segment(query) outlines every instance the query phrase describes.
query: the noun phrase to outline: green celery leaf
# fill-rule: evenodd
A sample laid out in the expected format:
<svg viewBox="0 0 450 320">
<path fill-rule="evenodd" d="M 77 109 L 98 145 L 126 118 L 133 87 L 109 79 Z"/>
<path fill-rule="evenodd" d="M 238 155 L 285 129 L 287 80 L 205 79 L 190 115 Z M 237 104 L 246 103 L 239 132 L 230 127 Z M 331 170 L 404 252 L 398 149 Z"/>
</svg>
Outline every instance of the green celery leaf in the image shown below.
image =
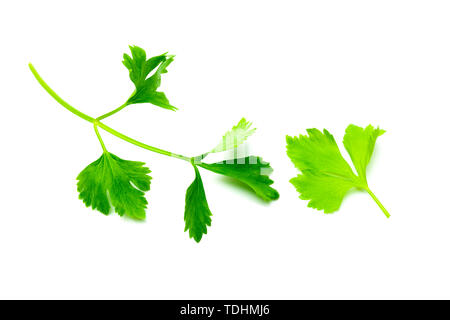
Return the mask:
<svg viewBox="0 0 450 320">
<path fill-rule="evenodd" d="M 366 172 L 366 168 L 372 156 L 376 141 L 378 137 L 385 133 L 385 130 L 379 129 L 380 128 L 375 129 L 370 125 L 364 129 L 360 127 L 353 125 L 349 125 L 346 130 L 346 133 L 344 137 L 343 143 L 346 149 L 350 156 L 353 163 L 358 174 L 365 182 L 367 184 Z"/>
<path fill-rule="evenodd" d="M 165 54 L 153 57 L 147 60 L 145 51 L 143 49 L 136 46 L 129 46 L 132 54 L 131 58 L 128 54 L 124 54 L 124 58 L 123 63 L 129 71 L 130 78 L 136 88 L 132 96 L 128 99 L 127 104 L 146 103 L 151 103 L 163 108 L 175 111 L 178 109 L 170 104 L 164 93 L 156 91 L 159 87 L 161 83 L 161 74 L 167 73 L 167 68 L 173 60 L 174 56 Z M 156 71 L 149 77 L 147 76 L 154 70 Z"/>
<path fill-rule="evenodd" d="M 226 161 L 210 164 L 200 163 L 199 166 L 216 173 L 231 177 L 247 185 L 254 190 L 257 195 L 266 201 L 275 200 L 279 198 L 279 193 L 270 186 L 273 182 L 268 176 L 272 171 L 269 163 L 263 161 L 262 158 L 253 156 L 248 156 L 250 157 L 235 159 L 231 161 Z"/>
<path fill-rule="evenodd" d="M 142 162 L 124 160 L 109 152 L 104 152 L 100 158 L 86 167 L 77 177 L 78 182 L 77 187 L 79 193 L 79 197 L 87 206 L 99 211 L 106 215 L 110 214 L 112 205 L 120 216 L 126 215 L 135 219 L 145 219 L 145 210 L 148 203 L 145 197 L 145 192 L 150 190 L 150 183 L 151 177 L 147 174 L 151 172 Z"/>
<path fill-rule="evenodd" d="M 209 208 L 206 197 L 201 177 L 197 167 L 193 165 L 195 172 L 195 179 L 188 188 L 186 194 L 184 219 L 185 221 L 185 231 L 189 230 L 189 236 L 199 243 L 202 238 L 203 234 L 207 234 L 207 226 L 211 226 L 211 218 L 212 214 Z"/>
<path fill-rule="evenodd" d="M 287 137 L 287 154 L 294 164 L 303 174 L 290 180 L 300 194 L 300 198 L 304 200 L 311 200 L 307 206 L 329 213 L 336 211 L 340 206 L 347 191 L 353 187 L 358 185 L 358 179 L 353 172 L 349 165 L 342 156 L 334 138 L 326 129 L 323 133 L 316 129 L 307 129 L 309 136 Z"/>
<path fill-rule="evenodd" d="M 370 160 L 377 137 L 385 132 L 370 126 L 364 129 L 351 124 L 347 129 L 344 139 L 345 146 L 359 175 L 356 175 L 341 154 L 334 138 L 326 129 L 322 132 L 316 129 L 307 129 L 308 135 L 296 137 L 287 136 L 287 154 L 296 167 L 300 170 L 301 174 L 290 180 L 300 195 L 300 199 L 309 200 L 308 206 L 319 210 L 324 210 L 324 213 L 331 213 L 338 210 L 345 196 L 350 189 L 355 188 L 366 190 L 389 218 L 389 214 L 369 188 L 366 179 L 366 167 Z"/>
<path fill-rule="evenodd" d="M 299 193 L 302 200 L 310 200 L 307 206 L 319 210 L 324 210 L 324 213 L 331 213 L 338 210 L 342 202 L 344 197 L 349 190 L 357 185 L 356 183 L 350 180 L 318 171 L 304 170 L 301 175 L 293 178 L 290 181 Z"/>
<path fill-rule="evenodd" d="M 256 130 L 255 128 L 251 128 L 252 123 L 248 122 L 245 118 L 242 118 L 237 125 L 233 126 L 231 130 L 225 133 L 225 134 L 222 138 L 222 142 L 220 143 L 214 148 L 209 152 L 215 153 L 233 149 L 237 147 L 244 142 L 247 138 L 253 134 Z"/>
</svg>

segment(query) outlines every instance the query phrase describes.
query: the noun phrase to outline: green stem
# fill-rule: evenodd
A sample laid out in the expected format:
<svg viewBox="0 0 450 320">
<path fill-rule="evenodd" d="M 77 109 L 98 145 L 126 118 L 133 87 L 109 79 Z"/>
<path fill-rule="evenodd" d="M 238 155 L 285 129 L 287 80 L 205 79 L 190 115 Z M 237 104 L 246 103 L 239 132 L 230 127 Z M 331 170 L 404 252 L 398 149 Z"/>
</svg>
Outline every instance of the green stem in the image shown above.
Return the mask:
<svg viewBox="0 0 450 320">
<path fill-rule="evenodd" d="M 180 159 L 187 161 L 191 161 L 191 159 L 192 158 L 177 154 L 145 144 L 125 135 L 104 124 L 103 123 L 96 120 L 95 122 L 99 127 L 112 134 L 119 138 L 128 142 L 135 145 L 148 150 L 151 151 L 168 156 Z"/>
<path fill-rule="evenodd" d="M 104 152 L 107 152 L 107 150 L 103 141 L 99 132 L 98 131 L 97 124 L 94 124 L 94 129 L 98 139 L 101 145 Z"/>
<path fill-rule="evenodd" d="M 94 122 L 94 118 L 91 117 L 81 112 L 69 104 L 56 94 L 45 82 L 40 76 L 31 63 L 29 63 L 29 67 L 34 76 L 41 86 L 58 102 L 64 107 L 73 113 L 85 120 L 92 123 Z"/>
<path fill-rule="evenodd" d="M 371 190 L 367 187 L 365 189 L 377 204 L 379 207 L 383 212 L 388 219 L 390 216 L 389 212 L 387 211 L 380 201 Z"/>
<path fill-rule="evenodd" d="M 126 102 L 117 108 L 101 116 L 96 118 L 96 120 L 102 120 L 120 111 L 129 105 L 128 102 Z"/>
<path fill-rule="evenodd" d="M 94 124 L 94 128 L 102 146 L 103 150 L 106 150 L 96 127 L 97 126 L 121 139 L 140 147 L 153 152 L 191 162 L 191 158 L 181 155 L 177 154 L 145 144 L 129 137 L 121 133 L 102 123 L 98 120 L 91 117 L 81 112 L 69 104 L 56 94 L 46 83 L 41 77 L 30 62 L 29 67 L 31 71 L 41 86 L 58 102 L 64 107 L 76 115 L 85 120 Z"/>
</svg>

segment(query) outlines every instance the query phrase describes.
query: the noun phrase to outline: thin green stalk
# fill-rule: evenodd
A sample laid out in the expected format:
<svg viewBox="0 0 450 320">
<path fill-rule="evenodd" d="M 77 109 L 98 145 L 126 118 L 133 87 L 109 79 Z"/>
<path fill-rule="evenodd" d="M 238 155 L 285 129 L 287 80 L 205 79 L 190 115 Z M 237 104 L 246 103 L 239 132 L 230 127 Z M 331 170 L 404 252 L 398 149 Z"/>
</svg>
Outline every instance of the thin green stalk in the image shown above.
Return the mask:
<svg viewBox="0 0 450 320">
<path fill-rule="evenodd" d="M 157 153 L 176 158 L 181 159 L 187 161 L 191 161 L 191 159 L 192 158 L 177 154 L 145 144 L 125 135 L 119 132 L 108 126 L 103 123 L 96 120 L 95 122 L 98 126 L 99 127 L 108 132 L 123 140 L 140 147 Z"/>
<path fill-rule="evenodd" d="M 387 211 L 380 201 L 375 195 L 369 188 L 365 188 L 365 189 L 377 204 L 379 207 L 383 212 L 388 219 L 390 216 L 389 212 Z"/>
<path fill-rule="evenodd" d="M 96 120 L 102 120 L 120 111 L 129 105 L 128 102 L 126 102 L 117 108 L 101 116 L 96 118 Z"/>
<path fill-rule="evenodd" d="M 94 125 L 94 129 L 98 139 L 101 145 L 104 152 L 107 152 L 107 150 L 103 141 L 99 132 L 98 131 L 97 125 L 95 123 Z"/>
<path fill-rule="evenodd" d="M 73 113 L 85 120 L 92 123 L 94 122 L 94 118 L 91 117 L 81 112 L 69 104 L 56 94 L 46 83 L 40 76 L 34 67 L 31 63 L 29 63 L 29 67 L 34 76 L 41 86 L 58 102 L 64 107 Z"/>
<path fill-rule="evenodd" d="M 140 147 L 153 152 L 187 161 L 191 161 L 191 158 L 151 146 L 138 141 L 127 136 L 119 132 L 104 124 L 98 120 L 91 117 L 81 112 L 69 104 L 56 94 L 47 84 L 41 77 L 30 62 L 29 67 L 31 71 L 41 86 L 58 102 L 64 107 L 76 115 L 85 120 L 94 124 L 94 128 L 104 150 L 106 150 L 96 127 L 97 126 L 121 139 Z"/>
</svg>

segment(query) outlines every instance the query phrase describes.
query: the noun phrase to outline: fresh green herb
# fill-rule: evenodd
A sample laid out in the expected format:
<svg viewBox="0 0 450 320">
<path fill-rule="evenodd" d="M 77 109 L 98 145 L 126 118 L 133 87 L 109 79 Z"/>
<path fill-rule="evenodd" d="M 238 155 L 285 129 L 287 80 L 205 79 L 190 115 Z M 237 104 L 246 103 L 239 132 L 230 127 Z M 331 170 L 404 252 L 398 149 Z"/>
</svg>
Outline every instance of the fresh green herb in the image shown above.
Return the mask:
<svg viewBox="0 0 450 320">
<path fill-rule="evenodd" d="M 61 105 L 79 117 L 93 124 L 94 131 L 100 143 L 103 152 L 99 159 L 90 164 L 79 174 L 77 187 L 80 199 L 88 206 L 108 216 L 114 209 L 120 216 L 126 216 L 140 220 L 145 219 L 145 211 L 148 204 L 144 193 L 150 190 L 150 171 L 143 162 L 124 160 L 108 151 L 101 137 L 98 127 L 115 136 L 130 143 L 150 151 L 189 162 L 194 167 L 195 179 L 187 190 L 184 219 L 185 223 L 185 231 L 189 231 L 189 236 L 199 243 L 203 235 L 207 233 L 207 227 L 211 225 L 211 212 L 208 205 L 202 181 L 198 167 L 202 167 L 213 172 L 229 176 L 246 184 L 253 189 L 258 196 L 267 201 L 275 200 L 279 197 L 278 192 L 269 186 L 274 182 L 267 177 L 271 170 L 270 164 L 264 162 L 258 157 L 248 157 L 244 159 L 232 159 L 221 163 L 209 164 L 201 162 L 208 154 L 238 148 L 256 129 L 251 129 L 251 123 L 243 119 L 228 132 L 224 136 L 221 143 L 208 152 L 196 157 L 188 157 L 148 145 L 125 135 L 108 126 L 101 121 L 115 114 L 129 105 L 137 103 L 150 103 L 169 110 L 177 110 L 169 102 L 164 93 L 157 91 L 161 82 L 161 75 L 167 72 L 167 68 L 175 56 L 164 54 L 147 59 L 145 51 L 137 46 L 130 46 L 131 57 L 125 53 L 123 63 L 129 71 L 129 76 L 135 87 L 134 91 L 128 100 L 117 108 L 101 116 L 94 118 L 78 110 L 65 101 L 52 90 L 41 77 L 33 66 L 29 63 L 29 68 L 42 87 Z"/>
<path fill-rule="evenodd" d="M 130 74 L 130 78 L 135 85 L 136 89 L 132 96 L 127 100 L 126 104 L 143 103 L 150 103 L 171 110 L 176 110 L 176 108 L 170 104 L 164 93 L 156 91 L 161 83 L 161 74 L 167 73 L 167 68 L 173 60 L 174 56 L 165 54 L 153 57 L 147 60 L 145 51 L 137 46 L 129 46 L 132 53 L 132 59 L 128 54 L 124 54 L 124 59 L 123 63 L 129 70 Z M 152 76 L 148 77 L 148 75 L 157 67 L 158 67 Z"/>
<path fill-rule="evenodd" d="M 206 197 L 201 177 L 197 166 L 193 165 L 195 172 L 195 179 L 188 188 L 186 193 L 185 210 L 184 218 L 185 222 L 185 231 L 189 230 L 189 236 L 199 243 L 203 235 L 207 233 L 207 226 L 211 226 L 211 218 L 212 214 L 209 208 Z"/>
<path fill-rule="evenodd" d="M 334 138 L 326 129 L 322 132 L 316 129 L 307 129 L 309 135 L 294 137 L 287 136 L 287 154 L 294 164 L 302 173 L 290 180 L 299 193 L 302 200 L 309 200 L 308 207 L 322 210 L 326 213 L 331 213 L 338 210 L 345 196 L 350 189 L 355 188 L 367 191 L 388 218 L 391 216 L 368 186 L 366 175 L 366 168 L 372 155 L 377 138 L 382 135 L 385 131 L 370 125 L 364 129 L 354 125 L 349 125 L 346 130 L 343 143 L 350 156 L 358 175 L 355 174 L 350 166 L 341 154 Z"/>
<path fill-rule="evenodd" d="M 144 192 L 150 190 L 150 183 L 151 177 L 147 174 L 152 171 L 145 167 L 143 162 L 139 162 L 123 160 L 111 153 L 105 151 L 100 158 L 86 167 L 78 176 L 78 190 L 80 199 L 88 206 L 101 212 L 106 215 L 110 213 L 112 205 L 120 216 L 126 215 L 132 218 L 139 219 L 144 219 L 147 202 L 144 196 Z"/>
<path fill-rule="evenodd" d="M 225 151 L 236 148 L 238 146 L 243 143 L 246 139 L 254 133 L 256 129 L 250 127 L 252 124 L 244 119 L 241 119 L 241 121 L 223 136 L 222 141 L 215 147 L 209 152 L 214 153 Z"/>
<path fill-rule="evenodd" d="M 278 192 L 270 186 L 273 182 L 268 176 L 272 171 L 272 169 L 268 163 L 263 161 L 261 157 L 250 156 L 249 157 L 236 159 L 230 163 L 226 161 L 211 164 L 201 163 L 198 165 L 201 167 L 216 173 L 224 175 L 235 179 L 249 186 L 258 196 L 267 201 L 275 200 L 279 198 Z M 266 173 L 263 175 L 260 173 Z"/>
</svg>

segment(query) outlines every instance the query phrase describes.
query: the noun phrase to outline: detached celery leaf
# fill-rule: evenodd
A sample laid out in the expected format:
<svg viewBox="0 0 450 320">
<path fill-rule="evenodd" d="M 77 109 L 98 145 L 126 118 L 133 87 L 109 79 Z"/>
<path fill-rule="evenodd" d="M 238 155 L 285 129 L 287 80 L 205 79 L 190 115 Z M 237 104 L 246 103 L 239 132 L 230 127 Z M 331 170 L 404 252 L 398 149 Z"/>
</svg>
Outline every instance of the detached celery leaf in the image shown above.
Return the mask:
<svg viewBox="0 0 450 320">
<path fill-rule="evenodd" d="M 231 130 L 225 133 L 225 134 L 222 138 L 222 142 L 220 143 L 214 148 L 209 152 L 215 153 L 233 149 L 237 147 L 244 142 L 247 138 L 253 134 L 256 130 L 255 128 L 251 128 L 252 123 L 248 122 L 245 118 L 242 118 L 237 125 L 233 126 Z"/>
<path fill-rule="evenodd" d="M 300 194 L 300 198 L 304 200 L 311 200 L 307 206 L 329 213 L 336 211 L 340 206 L 346 193 L 353 187 L 358 186 L 358 179 L 349 165 L 342 156 L 334 138 L 326 129 L 323 133 L 316 129 L 307 129 L 309 136 L 287 137 L 287 154 L 294 164 L 303 174 L 290 180 Z"/>
<path fill-rule="evenodd" d="M 236 159 L 232 160 L 232 164 L 227 161 L 212 164 L 200 163 L 199 166 L 216 173 L 231 177 L 240 181 L 252 188 L 259 197 L 266 201 L 275 200 L 279 198 L 279 193 L 270 186 L 273 182 L 268 176 L 272 171 L 269 163 L 263 161 L 261 157 L 250 156 L 249 157 Z"/>
<path fill-rule="evenodd" d="M 120 216 L 126 215 L 135 219 L 145 219 L 145 210 L 148 203 L 144 196 L 146 191 L 150 190 L 150 183 L 151 177 L 147 174 L 151 172 L 147 167 L 144 167 L 145 163 L 133 161 L 124 160 L 109 152 L 104 152 L 100 158 L 86 167 L 77 177 L 78 182 L 77 187 L 79 193 L 79 197 L 87 206 L 99 211 L 106 215 L 110 214 L 112 205 Z"/>
<path fill-rule="evenodd" d="M 146 103 L 150 103 L 163 108 L 175 111 L 177 108 L 171 105 L 163 92 L 156 91 L 159 87 L 161 83 L 161 74 L 167 73 L 167 67 L 173 60 L 174 56 L 165 54 L 153 57 L 147 60 L 145 51 L 141 48 L 136 46 L 130 46 L 132 57 L 125 53 L 123 63 L 130 73 L 130 77 L 136 88 L 132 96 L 128 99 L 127 104 Z M 157 68 L 155 72 L 149 78 L 148 75 L 156 68 Z"/>
<path fill-rule="evenodd" d="M 199 243 L 202 238 L 203 234 L 207 234 L 207 226 L 211 226 L 211 218 L 212 214 L 209 208 L 206 197 L 201 177 L 197 167 L 193 165 L 195 172 L 195 179 L 188 188 L 186 194 L 184 219 L 185 221 L 185 231 L 189 230 L 189 236 Z"/>
<path fill-rule="evenodd" d="M 389 214 L 368 187 L 366 177 L 366 168 L 374 149 L 376 138 L 385 131 L 378 129 L 374 129 L 371 125 L 364 129 L 351 124 L 347 129 L 344 139 L 344 143 L 350 155 L 359 175 L 357 176 L 342 156 L 334 138 L 326 129 L 322 132 L 316 129 L 307 130 L 309 135 L 294 137 L 287 136 L 287 154 L 294 164 L 302 173 L 290 180 L 300 194 L 300 199 L 309 200 L 308 206 L 319 210 L 324 210 L 324 213 L 331 213 L 338 210 L 347 192 L 352 188 L 359 188 L 368 192 L 381 208 L 388 218 Z"/>
</svg>

